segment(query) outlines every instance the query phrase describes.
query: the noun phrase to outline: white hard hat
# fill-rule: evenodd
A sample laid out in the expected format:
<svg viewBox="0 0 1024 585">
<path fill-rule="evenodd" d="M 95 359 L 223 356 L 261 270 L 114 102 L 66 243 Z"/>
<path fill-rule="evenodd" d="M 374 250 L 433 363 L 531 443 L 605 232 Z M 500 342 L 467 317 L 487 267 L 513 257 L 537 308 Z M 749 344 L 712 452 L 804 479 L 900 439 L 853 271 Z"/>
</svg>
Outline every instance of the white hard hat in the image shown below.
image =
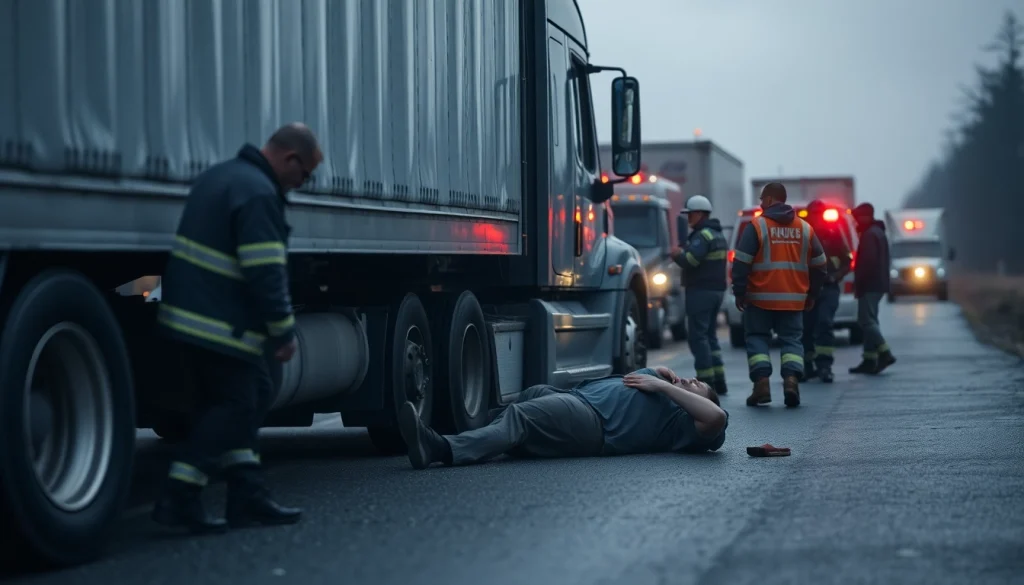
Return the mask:
<svg viewBox="0 0 1024 585">
<path fill-rule="evenodd" d="M 712 212 L 712 205 L 709 199 L 702 195 L 695 195 L 687 200 L 683 213 L 698 212 L 700 211 L 710 213 Z"/>
</svg>

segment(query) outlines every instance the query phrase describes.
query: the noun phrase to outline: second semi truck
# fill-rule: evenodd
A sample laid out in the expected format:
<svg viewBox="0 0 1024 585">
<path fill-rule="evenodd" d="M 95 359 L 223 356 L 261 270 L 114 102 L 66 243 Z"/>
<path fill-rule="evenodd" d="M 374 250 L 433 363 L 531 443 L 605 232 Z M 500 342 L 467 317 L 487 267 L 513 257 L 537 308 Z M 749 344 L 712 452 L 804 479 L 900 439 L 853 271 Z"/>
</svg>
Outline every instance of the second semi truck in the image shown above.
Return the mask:
<svg viewBox="0 0 1024 585">
<path fill-rule="evenodd" d="M 174 348 L 153 331 L 157 302 L 114 292 L 119 286 L 163 271 L 190 181 L 209 166 L 233 155 L 244 142 L 260 143 L 281 123 L 300 119 L 320 134 L 326 161 L 306 188 L 291 195 L 289 268 L 298 326 L 299 353 L 284 367 L 268 426 L 308 426 L 315 413 L 341 412 L 347 426 L 367 426 L 374 444 L 387 453 L 405 449 L 395 424 L 396 407 L 411 400 L 424 420 L 455 432 L 486 424 L 487 411 L 535 383 L 568 384 L 645 365 L 647 282 L 637 251 L 609 233 L 606 209 L 613 189 L 602 181 L 594 112 L 595 86 L 584 24 L 575 0 L 364 2 L 358 0 L 117 2 L 94 0 L 17 0 L 0 3 L 0 263 L 0 502 L 5 555 L 60 565 L 84 562 L 101 553 L 130 489 L 136 427 L 176 437 L 187 431 L 192 391 Z M 612 82 L 613 141 L 617 174 L 630 177 L 640 166 L 639 82 L 620 71 Z M 232 335 L 231 323 L 206 323 L 212 334 Z"/>
</svg>

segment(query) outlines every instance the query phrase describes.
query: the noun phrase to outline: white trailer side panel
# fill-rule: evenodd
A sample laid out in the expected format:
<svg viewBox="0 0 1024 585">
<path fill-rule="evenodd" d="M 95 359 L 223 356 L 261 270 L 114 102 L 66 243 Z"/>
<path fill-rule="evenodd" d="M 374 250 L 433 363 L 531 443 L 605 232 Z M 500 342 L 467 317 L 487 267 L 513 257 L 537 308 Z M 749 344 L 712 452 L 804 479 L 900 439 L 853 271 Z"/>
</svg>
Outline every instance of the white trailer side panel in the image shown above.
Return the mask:
<svg viewBox="0 0 1024 585">
<path fill-rule="evenodd" d="M 188 182 L 211 165 L 234 154 L 245 141 L 260 144 L 282 122 L 306 121 L 321 139 L 326 159 L 309 186 L 294 198 L 293 237 L 315 251 L 519 252 L 521 231 L 520 2 L 484 0 L 168 0 L 6 0 L 0 3 L 0 73 L 7 82 L 0 90 L 0 247 L 120 247 L 134 240 L 168 241 L 181 199 Z M 33 229 L 47 231 L 50 241 L 33 241 L 9 209 L 48 194 L 57 197 L 58 213 Z M 89 176 L 87 191 L 68 196 L 82 176 Z M 137 209 L 112 210 L 109 198 Z"/>
</svg>

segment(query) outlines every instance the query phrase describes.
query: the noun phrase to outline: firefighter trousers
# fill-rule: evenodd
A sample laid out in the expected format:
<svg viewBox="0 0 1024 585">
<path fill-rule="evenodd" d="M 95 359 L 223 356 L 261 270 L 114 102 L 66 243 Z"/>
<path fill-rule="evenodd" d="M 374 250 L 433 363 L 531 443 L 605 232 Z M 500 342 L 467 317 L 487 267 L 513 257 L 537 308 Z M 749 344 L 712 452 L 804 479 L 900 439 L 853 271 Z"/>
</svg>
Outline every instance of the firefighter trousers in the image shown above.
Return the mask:
<svg viewBox="0 0 1024 585">
<path fill-rule="evenodd" d="M 688 288 L 685 292 L 685 311 L 687 316 L 688 344 L 694 359 L 696 378 L 710 384 L 716 379 L 725 380 L 725 370 L 720 347 L 717 336 L 717 319 L 724 297 L 724 291 Z"/>
<path fill-rule="evenodd" d="M 840 289 L 837 283 L 829 283 L 824 285 L 813 309 L 803 313 L 803 342 L 805 365 L 811 361 L 817 366 L 832 366 L 835 344 L 834 321 L 840 298 Z"/>
<path fill-rule="evenodd" d="M 205 485 L 211 473 L 221 470 L 231 478 L 239 478 L 250 484 L 262 483 L 258 447 L 258 432 L 272 404 L 274 385 L 267 366 L 256 364 L 186 344 L 184 348 L 186 366 L 193 380 L 198 399 L 197 411 L 189 436 L 170 468 L 169 478 L 192 484 Z"/>
<path fill-rule="evenodd" d="M 803 311 L 791 311 L 769 310 L 748 304 L 743 313 L 750 380 L 756 382 L 761 379 L 770 377 L 773 372 L 770 355 L 770 347 L 773 330 L 782 344 L 780 369 L 783 377 L 792 376 L 802 377 L 804 369 L 802 340 L 803 328 Z"/>
</svg>

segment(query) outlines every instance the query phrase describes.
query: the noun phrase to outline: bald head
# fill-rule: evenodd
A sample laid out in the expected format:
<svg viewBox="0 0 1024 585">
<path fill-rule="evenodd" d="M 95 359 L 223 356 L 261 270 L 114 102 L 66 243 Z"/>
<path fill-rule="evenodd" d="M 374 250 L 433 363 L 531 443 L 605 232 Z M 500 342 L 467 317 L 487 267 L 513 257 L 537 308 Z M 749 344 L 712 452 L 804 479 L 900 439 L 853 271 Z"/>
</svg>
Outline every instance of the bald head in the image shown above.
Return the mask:
<svg viewBox="0 0 1024 585">
<path fill-rule="evenodd" d="M 322 161 L 323 156 L 316 136 L 305 124 L 295 122 L 283 126 L 273 133 L 264 146 L 262 152 L 274 169 L 283 188 L 287 190 L 295 189 L 303 185 Z"/>
</svg>

